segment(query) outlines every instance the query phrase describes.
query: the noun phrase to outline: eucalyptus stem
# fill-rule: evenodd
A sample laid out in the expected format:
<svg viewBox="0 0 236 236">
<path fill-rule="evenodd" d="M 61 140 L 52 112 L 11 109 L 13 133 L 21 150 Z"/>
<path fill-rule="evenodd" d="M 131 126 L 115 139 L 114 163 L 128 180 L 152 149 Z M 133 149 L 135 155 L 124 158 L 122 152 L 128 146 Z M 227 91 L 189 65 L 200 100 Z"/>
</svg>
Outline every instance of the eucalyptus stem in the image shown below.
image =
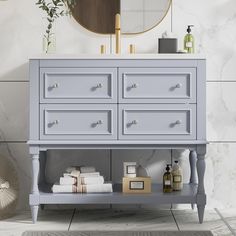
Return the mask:
<svg viewBox="0 0 236 236">
<path fill-rule="evenodd" d="M 50 41 L 50 37 L 52 34 L 51 32 L 53 24 L 58 17 L 70 15 L 71 13 L 69 6 L 72 7 L 74 7 L 76 3 L 76 0 L 38 0 L 36 3 L 39 7 L 41 9 L 46 13 L 47 17 L 48 24 L 46 30 L 44 37 L 46 38 L 47 44 L 46 49 L 46 53 L 48 53 L 49 47 L 52 42 Z"/>
</svg>

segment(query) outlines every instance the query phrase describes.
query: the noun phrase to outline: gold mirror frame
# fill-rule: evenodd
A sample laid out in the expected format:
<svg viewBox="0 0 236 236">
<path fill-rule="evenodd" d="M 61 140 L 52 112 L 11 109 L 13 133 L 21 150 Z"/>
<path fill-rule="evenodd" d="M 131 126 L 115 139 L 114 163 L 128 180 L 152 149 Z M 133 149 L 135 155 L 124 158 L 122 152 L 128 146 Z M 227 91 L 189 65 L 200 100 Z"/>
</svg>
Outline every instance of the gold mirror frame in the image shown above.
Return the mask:
<svg viewBox="0 0 236 236">
<path fill-rule="evenodd" d="M 167 0 L 169 1 L 168 6 L 165 13 L 161 19 L 154 25 L 150 28 L 146 30 L 138 32 L 130 33 L 122 33 L 122 30 L 121 33 L 123 35 L 136 35 L 148 32 L 149 31 L 150 31 L 156 27 L 160 24 L 161 24 L 161 23 L 167 15 L 172 5 L 172 0 Z M 81 25 L 81 26 L 87 30 L 96 34 L 103 35 L 110 35 L 110 34 L 114 35 L 116 33 L 105 33 L 97 32 L 88 28 L 83 24 L 79 21 L 80 20 L 76 18 L 73 13 L 73 8 L 69 9 L 71 10 L 73 18 L 75 19 L 77 23 Z"/>
</svg>

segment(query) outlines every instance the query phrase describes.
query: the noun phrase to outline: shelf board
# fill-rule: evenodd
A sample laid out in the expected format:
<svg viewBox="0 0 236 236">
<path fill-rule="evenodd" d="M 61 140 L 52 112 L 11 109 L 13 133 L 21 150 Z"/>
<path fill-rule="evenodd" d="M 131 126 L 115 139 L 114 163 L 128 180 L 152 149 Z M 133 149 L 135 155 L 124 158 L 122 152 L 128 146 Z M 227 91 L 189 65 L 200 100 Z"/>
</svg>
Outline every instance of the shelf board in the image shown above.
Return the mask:
<svg viewBox="0 0 236 236">
<path fill-rule="evenodd" d="M 163 204 L 174 203 L 178 204 L 183 203 L 196 203 L 197 199 L 197 184 L 184 184 L 183 191 L 175 191 L 171 193 L 163 193 L 161 184 L 152 184 L 152 193 L 148 194 L 128 194 L 122 193 L 122 184 L 115 184 L 113 187 L 114 193 L 96 193 L 92 194 L 80 193 L 51 193 L 51 186 L 49 185 L 40 186 L 40 190 L 38 198 L 40 204 Z M 36 196 L 34 195 L 30 195 L 30 203 L 33 204 Z"/>
</svg>

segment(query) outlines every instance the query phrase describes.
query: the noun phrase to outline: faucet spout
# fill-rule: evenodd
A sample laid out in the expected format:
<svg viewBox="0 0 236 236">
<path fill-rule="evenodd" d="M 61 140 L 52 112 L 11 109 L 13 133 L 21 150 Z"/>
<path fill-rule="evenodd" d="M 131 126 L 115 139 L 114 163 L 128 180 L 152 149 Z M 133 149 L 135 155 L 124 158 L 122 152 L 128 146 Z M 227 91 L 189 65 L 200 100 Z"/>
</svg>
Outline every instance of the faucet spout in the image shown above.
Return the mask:
<svg viewBox="0 0 236 236">
<path fill-rule="evenodd" d="M 120 54 L 121 52 L 121 29 L 120 18 L 120 14 L 116 14 L 115 19 L 115 28 L 116 44 L 116 54 Z"/>
</svg>

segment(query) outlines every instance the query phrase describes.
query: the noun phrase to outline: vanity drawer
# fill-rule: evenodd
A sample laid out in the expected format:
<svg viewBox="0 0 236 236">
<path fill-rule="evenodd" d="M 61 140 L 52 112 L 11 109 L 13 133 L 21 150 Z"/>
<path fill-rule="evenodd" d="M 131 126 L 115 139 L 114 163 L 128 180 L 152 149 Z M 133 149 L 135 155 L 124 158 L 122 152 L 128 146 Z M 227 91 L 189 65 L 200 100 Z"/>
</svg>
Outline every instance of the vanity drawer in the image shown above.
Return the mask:
<svg viewBox="0 0 236 236">
<path fill-rule="evenodd" d="M 133 104 L 125 105 L 119 105 L 119 128 L 120 126 L 119 135 L 119 139 L 146 139 L 177 140 L 196 139 L 196 106 L 193 104 L 183 105 L 185 104 L 155 104 L 151 105 Z"/>
<path fill-rule="evenodd" d="M 196 103 L 196 68 L 120 68 L 119 71 L 119 102 L 124 103 L 161 103 L 159 102 L 168 103 L 185 103 L 187 102 L 192 103 Z"/>
<path fill-rule="evenodd" d="M 117 68 L 40 68 L 40 97 L 41 103 L 105 103 L 117 103 Z"/>
<path fill-rule="evenodd" d="M 40 138 L 43 139 L 84 139 L 82 140 L 91 139 L 95 140 L 100 139 L 117 139 L 117 125 L 116 121 L 117 115 L 117 109 L 116 105 L 111 104 L 106 106 L 99 104 L 92 105 L 88 104 L 78 105 L 74 104 L 67 104 L 65 105 L 57 104 L 40 105 Z"/>
</svg>

